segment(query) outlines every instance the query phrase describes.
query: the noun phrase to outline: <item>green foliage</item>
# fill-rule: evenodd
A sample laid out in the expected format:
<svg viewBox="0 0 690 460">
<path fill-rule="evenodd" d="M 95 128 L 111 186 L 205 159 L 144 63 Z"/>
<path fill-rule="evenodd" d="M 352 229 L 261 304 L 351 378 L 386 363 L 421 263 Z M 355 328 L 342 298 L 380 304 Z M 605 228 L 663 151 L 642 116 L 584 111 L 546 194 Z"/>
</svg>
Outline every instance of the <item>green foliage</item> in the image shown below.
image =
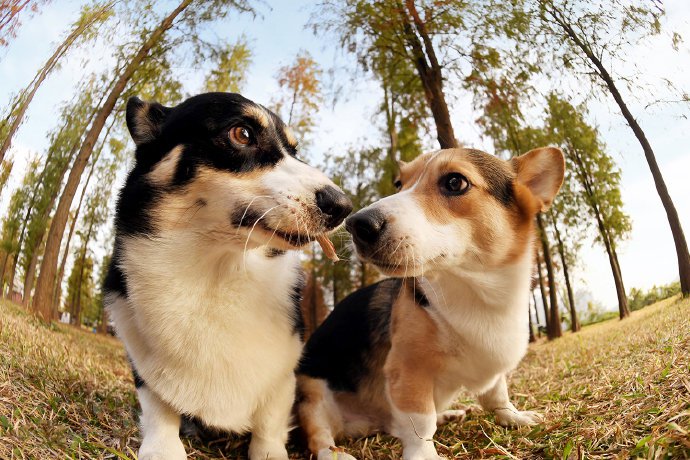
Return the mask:
<svg viewBox="0 0 690 460">
<path fill-rule="evenodd" d="M 72 323 L 75 324 L 79 320 L 78 316 L 80 316 L 78 309 L 82 309 L 81 315 L 84 319 L 84 313 L 91 309 L 94 299 L 94 285 L 92 277 L 93 265 L 93 259 L 88 256 L 84 259 L 83 264 L 74 264 L 70 273 L 67 286 L 67 295 L 64 306 L 64 311 L 70 312 L 72 316 Z M 81 253 L 75 253 L 75 258 L 81 257 Z"/>
<path fill-rule="evenodd" d="M 581 209 L 588 209 L 591 214 L 599 214 L 606 231 L 597 233 L 596 239 L 601 242 L 603 238 L 609 238 L 614 249 L 619 241 L 627 237 L 631 229 L 631 220 L 624 212 L 620 186 L 621 172 L 605 149 L 597 129 L 589 125 L 586 121 L 587 110 L 585 106 L 575 107 L 557 95 L 551 94 L 548 98 L 548 109 L 547 127 L 550 142 L 561 147 L 566 155 L 568 171 L 566 194 L 564 198 L 575 202 L 568 210 L 564 210 L 566 224 L 575 225 L 582 219 Z"/>
<path fill-rule="evenodd" d="M 24 216 L 29 205 L 31 197 L 32 191 L 36 188 L 39 177 L 36 173 L 39 163 L 39 159 L 33 159 L 28 166 L 28 172 L 25 176 L 21 185 L 12 194 L 6 216 L 2 220 L 2 232 L 0 242 L 0 248 L 7 254 L 16 256 L 19 249 L 19 238 L 22 227 L 24 224 Z"/>
<path fill-rule="evenodd" d="M 642 309 L 642 308 L 681 293 L 680 281 L 676 281 L 665 285 L 657 286 L 655 285 L 646 292 L 638 288 L 632 288 L 628 296 L 628 303 L 631 311 Z"/>
<path fill-rule="evenodd" d="M 234 43 L 230 43 L 220 47 L 214 52 L 217 62 L 214 68 L 208 73 L 204 86 L 204 91 L 211 92 L 232 92 L 239 93 L 245 83 L 247 71 L 252 62 L 252 53 L 245 37 L 241 37 Z"/>
<path fill-rule="evenodd" d="M 303 147 L 308 141 L 308 136 L 312 131 L 316 121 L 314 115 L 319 109 L 323 100 L 321 86 L 322 69 L 307 51 L 300 51 L 295 58 L 295 62 L 283 66 L 277 71 L 276 78 L 281 91 L 272 104 L 274 111 L 280 115 L 292 129 Z"/>
<path fill-rule="evenodd" d="M 13 160 L 9 159 L 4 159 L 0 164 L 0 192 L 1 194 L 7 184 L 10 175 L 14 164 Z"/>
<path fill-rule="evenodd" d="M 599 302 L 590 301 L 588 302 L 586 311 L 580 313 L 580 317 L 581 325 L 584 326 L 597 323 L 618 317 L 619 315 L 617 311 L 606 310 Z"/>
</svg>

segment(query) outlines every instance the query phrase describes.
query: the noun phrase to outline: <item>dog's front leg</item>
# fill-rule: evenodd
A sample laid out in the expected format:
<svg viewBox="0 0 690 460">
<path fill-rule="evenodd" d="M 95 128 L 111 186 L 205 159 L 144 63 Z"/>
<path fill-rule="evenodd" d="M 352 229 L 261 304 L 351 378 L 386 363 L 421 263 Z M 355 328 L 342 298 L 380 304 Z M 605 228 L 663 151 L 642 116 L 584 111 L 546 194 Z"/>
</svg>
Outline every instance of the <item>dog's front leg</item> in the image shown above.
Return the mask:
<svg viewBox="0 0 690 460">
<path fill-rule="evenodd" d="M 249 460 L 288 460 L 288 455 L 285 445 L 287 441 L 292 407 L 295 398 L 296 378 L 293 373 L 289 373 L 265 400 L 255 413 L 253 419 L 252 436 L 249 448 Z"/>
<path fill-rule="evenodd" d="M 505 375 L 500 375 L 497 379 L 496 383 L 486 392 L 480 395 L 478 399 L 483 409 L 494 412 L 496 421 L 499 425 L 506 426 L 529 426 L 537 424 L 541 422 L 542 416 L 536 412 L 528 411 L 520 411 L 510 402 Z"/>
<path fill-rule="evenodd" d="M 433 438 L 437 425 L 437 418 L 433 395 L 433 380 L 430 375 L 403 362 L 398 362 L 386 367 L 386 373 L 388 392 L 392 408 L 391 412 L 392 418 L 390 433 L 400 439 L 403 445 L 403 460 L 436 460 L 440 458 L 434 446 Z"/>
<path fill-rule="evenodd" d="M 185 449 L 179 437 L 180 415 L 156 394 L 144 385 L 137 389 L 138 397 L 142 410 L 140 421 L 143 440 L 138 455 L 139 460 L 179 460 L 186 459 Z"/>
</svg>

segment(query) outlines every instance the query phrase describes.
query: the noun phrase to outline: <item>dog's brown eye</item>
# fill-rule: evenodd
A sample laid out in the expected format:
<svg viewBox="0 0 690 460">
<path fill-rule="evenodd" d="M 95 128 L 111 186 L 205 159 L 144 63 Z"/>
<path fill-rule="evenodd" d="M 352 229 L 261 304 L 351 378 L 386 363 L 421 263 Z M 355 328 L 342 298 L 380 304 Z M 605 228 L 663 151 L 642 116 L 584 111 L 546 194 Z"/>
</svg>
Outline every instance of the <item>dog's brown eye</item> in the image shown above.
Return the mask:
<svg viewBox="0 0 690 460">
<path fill-rule="evenodd" d="M 237 144 L 246 145 L 250 144 L 252 140 L 250 131 L 247 127 L 241 126 L 237 126 L 232 128 L 229 132 L 229 136 L 231 141 Z"/>
<path fill-rule="evenodd" d="M 402 184 L 401 180 L 395 180 L 393 184 L 396 189 L 399 190 L 402 188 Z"/>
<path fill-rule="evenodd" d="M 470 184 L 468 180 L 462 175 L 458 173 L 451 173 L 441 178 L 441 185 L 443 192 L 449 195 L 461 195 L 467 192 L 470 188 Z"/>
</svg>

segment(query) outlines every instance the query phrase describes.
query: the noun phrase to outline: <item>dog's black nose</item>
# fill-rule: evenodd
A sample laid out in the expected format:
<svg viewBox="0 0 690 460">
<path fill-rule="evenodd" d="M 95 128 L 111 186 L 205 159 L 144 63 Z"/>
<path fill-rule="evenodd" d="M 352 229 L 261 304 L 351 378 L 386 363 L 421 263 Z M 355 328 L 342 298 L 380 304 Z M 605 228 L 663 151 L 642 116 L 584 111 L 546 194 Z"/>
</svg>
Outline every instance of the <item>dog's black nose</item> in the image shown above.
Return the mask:
<svg viewBox="0 0 690 460">
<path fill-rule="evenodd" d="M 366 246 L 373 245 L 378 239 L 386 225 L 386 220 L 384 215 L 378 210 L 362 210 L 349 217 L 346 221 L 346 230 L 351 233 L 356 243 Z"/>
<path fill-rule="evenodd" d="M 326 217 L 326 224 L 328 228 L 333 228 L 340 224 L 344 219 L 352 210 L 352 204 L 349 198 L 342 192 L 336 188 L 331 186 L 327 186 L 315 192 L 316 205 Z"/>
</svg>

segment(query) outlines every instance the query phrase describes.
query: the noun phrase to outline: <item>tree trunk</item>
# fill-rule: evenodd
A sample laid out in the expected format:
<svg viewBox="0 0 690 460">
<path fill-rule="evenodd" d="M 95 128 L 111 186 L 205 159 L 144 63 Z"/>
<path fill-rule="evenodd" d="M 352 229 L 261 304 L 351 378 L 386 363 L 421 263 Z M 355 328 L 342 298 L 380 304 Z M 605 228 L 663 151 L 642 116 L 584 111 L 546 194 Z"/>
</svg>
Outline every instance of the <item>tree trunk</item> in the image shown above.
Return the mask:
<svg viewBox="0 0 690 460">
<path fill-rule="evenodd" d="M 52 303 L 52 315 L 55 316 L 59 309 L 59 304 L 62 293 L 62 285 L 66 263 L 69 253 L 69 249 L 76 225 L 77 219 L 83 198 L 83 194 L 79 204 L 76 210 L 74 216 L 70 225 L 70 229 L 64 250 L 55 284 Z"/>
<path fill-rule="evenodd" d="M 571 320 L 571 332 L 578 332 L 581 328 L 576 309 L 573 292 L 570 280 L 568 264 L 566 257 L 564 245 L 561 236 L 553 211 L 550 212 L 552 223 L 557 241 L 557 245 L 560 259 L 562 264 L 565 281 Z"/>
<path fill-rule="evenodd" d="M 76 321 L 75 325 L 80 328 L 82 324 L 81 318 L 82 308 L 81 301 L 82 297 L 82 293 L 83 273 L 89 239 L 90 239 L 93 228 L 93 222 L 94 221 L 90 222 L 88 230 L 84 238 L 83 243 L 79 265 L 79 273 L 77 285 L 78 289 L 78 293 L 76 301 L 76 307 L 75 316 L 74 320 Z"/>
<path fill-rule="evenodd" d="M 612 77 L 600 59 L 567 22 L 562 16 L 558 16 L 556 12 L 550 11 L 551 15 L 577 47 L 580 48 L 597 70 L 597 74 L 604 83 L 617 104 L 623 115 L 642 147 L 658 193 L 664 207 L 671 230 L 676 250 L 681 288 L 683 296 L 690 296 L 690 253 L 677 211 L 669 193 L 656 159 L 655 154 L 641 127 L 630 111 L 622 97 Z M 621 319 L 624 313 L 621 309 Z"/>
<path fill-rule="evenodd" d="M 535 323 L 537 330 L 537 336 L 541 338 L 541 332 L 539 328 L 540 320 L 539 322 L 537 303 L 537 299 L 534 290 L 532 290 L 532 296 L 534 307 Z"/>
<path fill-rule="evenodd" d="M 549 328 L 549 317 L 550 319 L 549 310 L 549 305 L 541 267 L 542 263 L 542 259 L 540 255 L 540 250 L 536 249 L 537 266 L 539 285 L 541 296 L 544 313 L 545 322 L 545 326 L 548 332 Z M 536 309 L 536 301 L 535 303 L 535 311 Z"/>
<path fill-rule="evenodd" d="M 532 321 L 531 306 L 531 301 L 528 295 L 528 316 L 529 338 L 529 343 L 532 343 L 536 342 L 536 337 L 534 333 L 534 326 Z"/>
<path fill-rule="evenodd" d="M 42 262 L 36 289 L 34 304 L 39 317 L 46 321 L 52 320 L 52 303 L 60 245 L 66 224 L 71 204 L 79 184 L 80 178 L 86 166 L 95 144 L 106 122 L 121 94 L 134 73 L 147 56 L 151 49 L 172 25 L 175 18 L 192 3 L 192 0 L 183 0 L 160 24 L 153 32 L 128 64 L 112 89 L 108 97 L 94 119 L 75 160 L 49 230 L 45 252 Z"/>
<path fill-rule="evenodd" d="M 97 332 L 101 334 L 105 334 L 107 331 L 107 327 L 108 319 L 107 310 L 104 305 L 101 305 L 101 308 L 100 321 L 97 328 Z"/>
<path fill-rule="evenodd" d="M 415 27 L 414 30 L 406 13 L 401 9 L 405 39 L 410 47 L 413 55 L 413 60 L 424 89 L 425 98 L 432 113 L 437 130 L 437 139 L 442 149 L 458 147 L 450 117 L 449 112 L 443 91 L 443 84 L 442 69 L 437 59 L 433 44 L 424 23 L 420 17 L 413 0 L 405 0 L 405 5 Z"/>
<path fill-rule="evenodd" d="M 0 296 L 4 296 L 4 280 L 7 266 L 7 262 L 9 258 L 10 254 L 6 252 L 4 252 L 3 262 L 1 271 L 0 272 Z"/>
<path fill-rule="evenodd" d="M 38 72 L 28 87 L 20 95 L 21 100 L 16 112 L 13 109 L 8 116 L 7 121 L 12 118 L 7 135 L 0 146 L 0 161 L 3 160 L 7 151 L 11 145 L 12 139 L 22 122 L 27 110 L 40 86 L 56 66 L 59 61 L 74 43 L 79 36 L 105 14 L 113 6 L 107 3 L 98 13 L 93 15 L 89 21 L 81 22 L 58 47 L 45 64 Z"/>
<path fill-rule="evenodd" d="M 32 250 L 32 256 L 25 276 L 24 287 L 24 295 L 23 302 L 26 306 L 30 304 L 30 295 L 33 285 L 38 259 L 41 254 L 41 251 L 47 226 L 45 228 L 41 228 L 34 241 L 35 246 Z M 79 203 L 80 208 L 85 193 L 95 170 L 95 167 L 104 146 L 105 140 L 111 131 L 114 123 L 111 123 L 108 127 L 102 143 L 94 156 L 90 170 L 83 187 L 82 194 Z M 59 176 L 56 180 L 56 184 L 61 184 L 68 167 L 68 165 L 77 149 L 78 145 L 74 145 L 71 150 L 63 168 L 61 168 Z M 44 210 L 43 215 L 39 217 L 40 221 L 48 221 L 50 213 L 57 197 L 57 191 L 51 197 L 50 201 Z M 94 112 L 89 119 L 93 119 Z"/>
<path fill-rule="evenodd" d="M 537 214 L 537 223 L 538 225 L 545 265 L 547 270 L 547 280 L 549 288 L 549 297 L 550 303 L 548 327 L 547 328 L 549 341 L 562 336 L 558 304 L 554 270 L 550 251 L 550 247 L 542 219 L 541 214 Z"/>
</svg>

